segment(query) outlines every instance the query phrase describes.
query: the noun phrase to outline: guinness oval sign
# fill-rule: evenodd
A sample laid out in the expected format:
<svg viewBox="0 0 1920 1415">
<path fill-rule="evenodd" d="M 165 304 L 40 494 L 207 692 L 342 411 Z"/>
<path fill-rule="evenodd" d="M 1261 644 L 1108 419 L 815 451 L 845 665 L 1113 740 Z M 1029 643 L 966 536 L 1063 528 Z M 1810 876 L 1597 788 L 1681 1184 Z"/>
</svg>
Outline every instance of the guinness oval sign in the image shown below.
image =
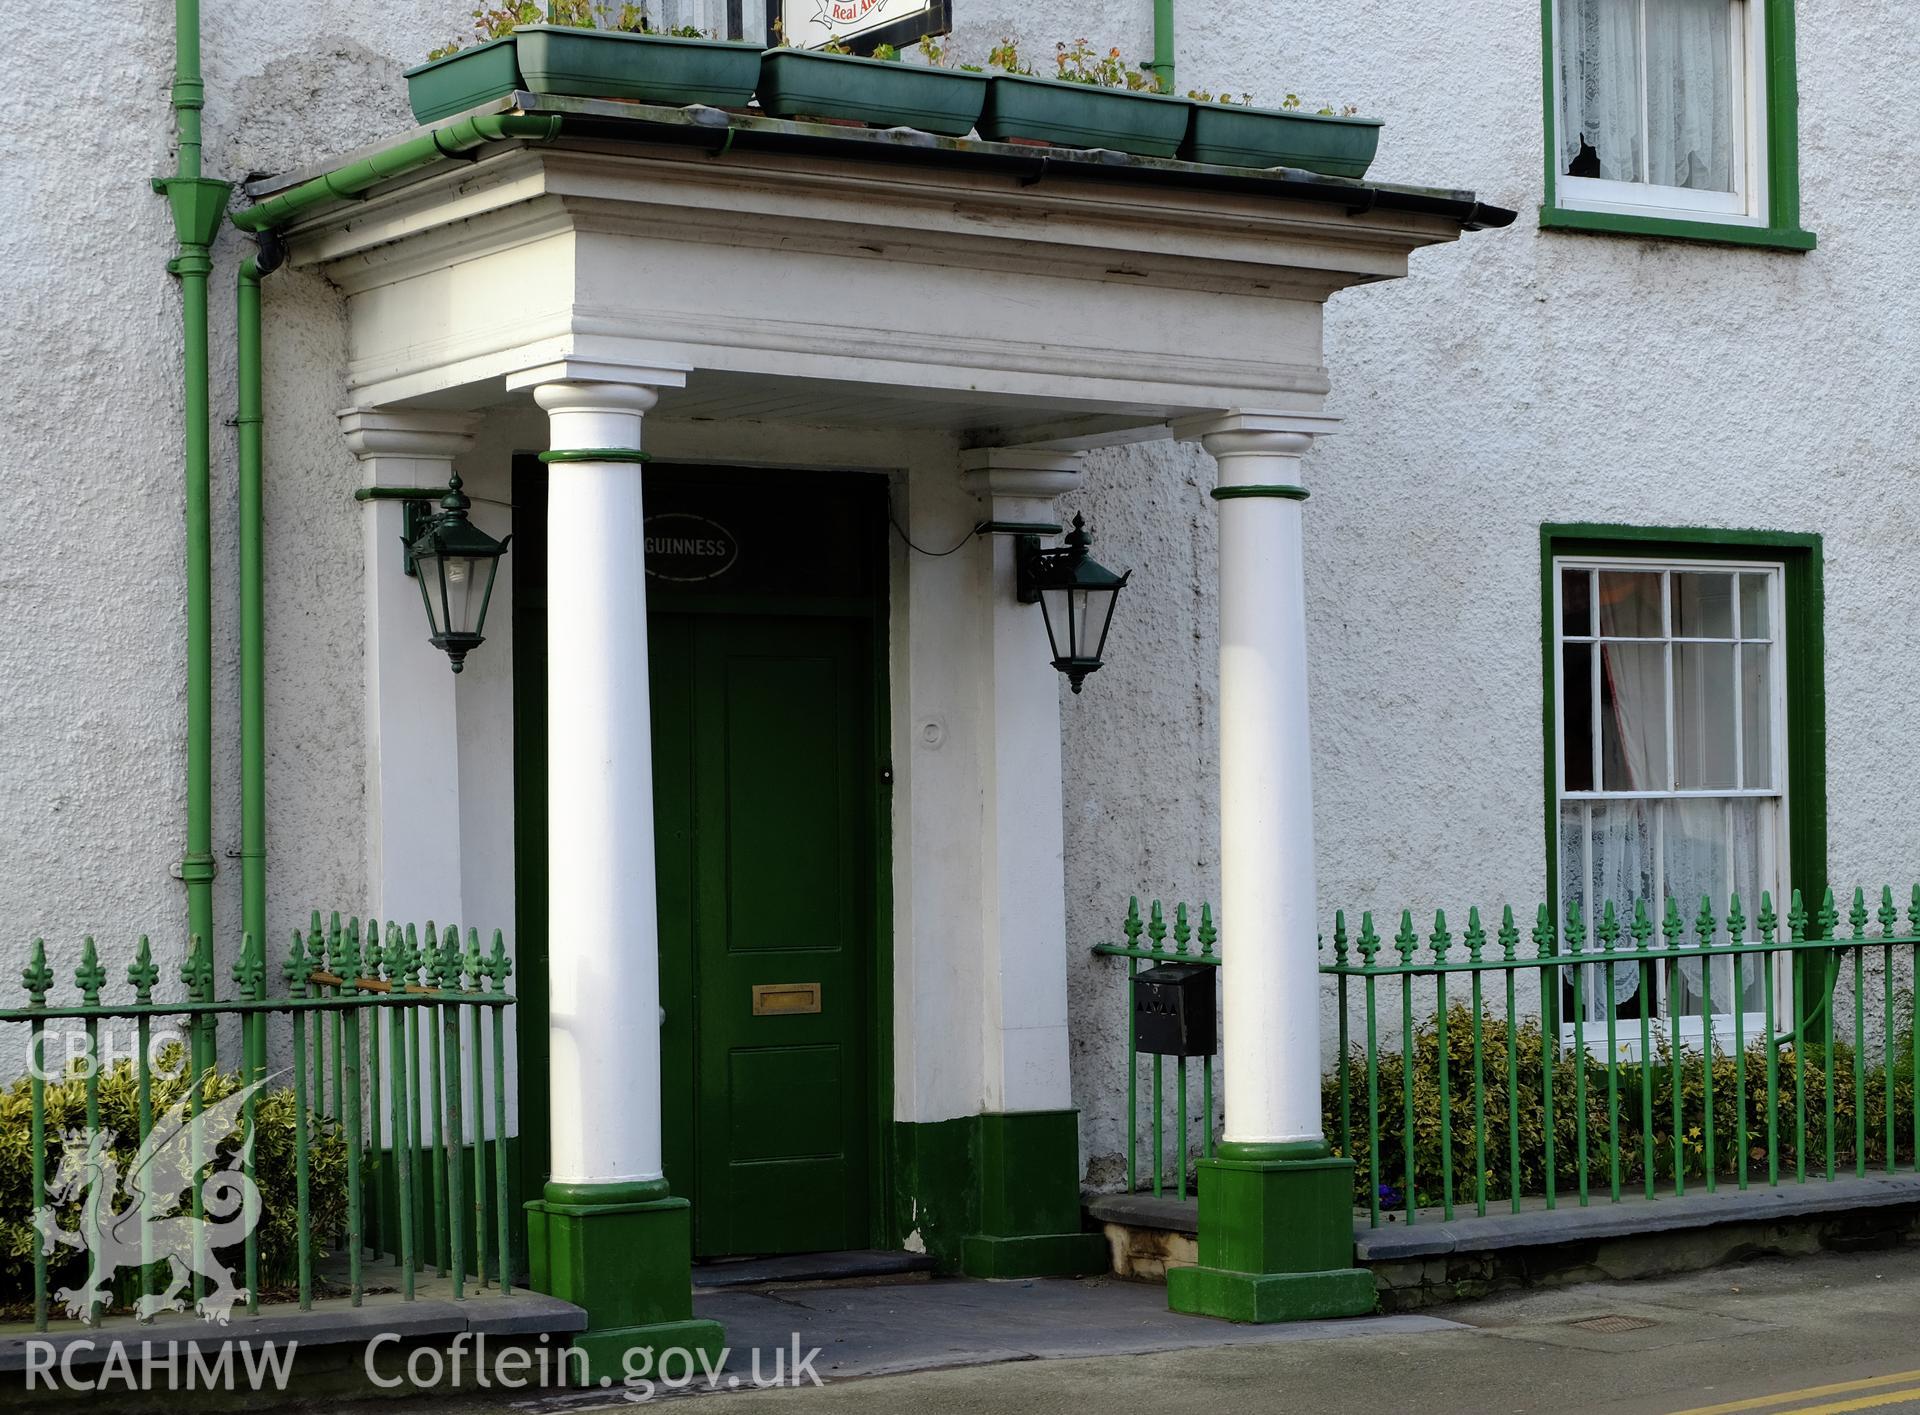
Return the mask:
<svg viewBox="0 0 1920 1415">
<path fill-rule="evenodd" d="M 647 517 L 644 524 L 644 563 L 648 578 L 677 583 L 696 583 L 716 579 L 731 570 L 739 557 L 739 544 L 730 530 L 706 516 L 685 512 L 667 512 Z"/>
</svg>

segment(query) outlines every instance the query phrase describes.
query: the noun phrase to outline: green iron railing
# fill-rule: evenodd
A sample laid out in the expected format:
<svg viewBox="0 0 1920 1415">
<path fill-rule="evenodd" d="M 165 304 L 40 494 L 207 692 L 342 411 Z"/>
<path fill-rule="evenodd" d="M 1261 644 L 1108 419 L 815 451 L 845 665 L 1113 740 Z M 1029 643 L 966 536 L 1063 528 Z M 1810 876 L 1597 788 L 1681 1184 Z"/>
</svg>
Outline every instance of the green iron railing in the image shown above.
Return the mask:
<svg viewBox="0 0 1920 1415">
<path fill-rule="evenodd" d="M 1176 1058 L 1170 1094 L 1164 1056 L 1136 1054 L 1132 980 L 1144 964 L 1182 963 L 1218 966 L 1217 936 L 1209 904 L 1201 904 L 1197 933 L 1190 924 L 1187 904 L 1176 904 L 1170 933 L 1160 900 L 1154 900 L 1144 924 L 1134 895 L 1122 925 L 1123 943 L 1095 945 L 1093 954 L 1127 959 L 1127 983 L 1123 999 L 1127 1021 L 1127 1140 L 1126 1183 L 1128 1193 L 1149 1189 L 1158 1198 L 1166 1193 L 1167 1168 L 1172 1167 L 1175 1198 L 1188 1197 L 1191 1156 L 1189 1109 L 1193 1081 L 1186 1056 Z M 1201 1057 L 1197 1079 L 1202 1158 L 1212 1158 L 1214 1151 L 1214 1057 Z M 1139 1163 L 1141 1104 L 1140 1082 L 1143 1065 L 1150 1076 L 1150 1090 L 1145 1098 L 1151 1133 L 1150 1185 L 1141 1183 Z M 1168 1155 L 1168 1128 L 1172 1128 L 1173 1154 Z"/>
<path fill-rule="evenodd" d="M 1527 956 L 1510 906 L 1490 936 L 1475 908 L 1457 939 L 1441 912 L 1423 939 L 1404 910 L 1393 938 L 1382 939 L 1369 912 L 1350 939 L 1344 913 L 1336 915 L 1330 959 L 1320 970 L 1338 980 L 1340 1064 L 1325 1093 L 1329 1139 L 1356 1163 L 1356 1195 L 1377 1227 L 1383 1210 L 1401 1209 L 1409 1225 L 1434 1207 L 1447 1219 L 1469 1199 L 1476 1214 L 1533 1199 L 1551 1210 L 1572 1192 L 1583 1207 L 1600 1191 L 1612 1203 L 1734 1183 L 1740 1188 L 1916 1167 L 1914 1136 L 1920 1125 L 1920 1029 L 1895 972 L 1911 976 L 1920 948 L 1920 884 L 1913 889 L 1904 927 L 1888 888 L 1871 916 L 1864 891 L 1854 890 L 1844 936 L 1831 890 L 1811 921 L 1796 889 L 1782 930 L 1766 893 L 1751 928 L 1736 894 L 1720 919 L 1707 898 L 1689 922 L 1670 898 L 1656 915 L 1639 899 L 1624 923 L 1609 902 L 1591 933 L 1576 904 L 1557 931 L 1544 904 L 1536 912 Z M 1364 1048 L 1349 1036 L 1356 1009 L 1366 1030 Z M 1398 1039 L 1382 1040 L 1383 1023 L 1398 1025 Z"/>
<path fill-rule="evenodd" d="M 252 1183 L 259 1090 L 223 1081 L 219 1051 L 223 1020 L 239 1038 L 238 1083 L 286 1081 L 292 1092 L 298 1304 L 307 1311 L 315 1301 L 315 1259 L 323 1241 L 339 1247 L 345 1259 L 344 1295 L 357 1307 L 368 1289 L 368 1261 L 389 1257 L 402 1299 L 414 1300 L 416 1275 L 432 1267 L 462 1301 L 471 1274 L 478 1289 L 511 1290 L 513 1217 L 508 1202 L 506 1079 L 512 963 L 499 930 L 483 953 L 478 930 L 442 927 L 332 917 L 325 928 L 317 911 L 304 934 L 296 930 L 280 971 L 286 991 L 271 995 L 264 947 L 248 933 L 231 972 L 233 995 L 219 997 L 212 951 L 198 935 L 190 940 L 181 971 L 184 999 L 155 1001 L 161 971 L 144 936 L 125 975 L 131 996 L 105 1000 L 108 972 L 89 937 L 74 975 L 78 1003 L 49 1001 L 56 979 L 38 938 L 23 976 L 28 1006 L 0 1010 L 0 1021 L 28 1028 L 31 1203 L 37 1213 L 47 1203 L 56 1165 L 47 1124 L 48 1041 L 57 1023 L 79 1023 L 78 1042 L 88 1136 L 100 1134 L 101 1090 L 115 1051 L 101 1052 L 101 1027 L 132 1024 L 131 1066 L 142 1145 L 156 1125 L 154 1040 L 171 1019 L 181 1019 L 188 1113 L 197 1116 L 220 1095 L 247 1090 L 236 1134 L 241 1173 Z M 309 1187 L 310 1152 L 336 1137 L 344 1142 L 346 1203 L 337 1232 L 316 1232 Z M 153 1233 L 173 1195 L 140 1196 L 130 1189 L 127 1200 L 140 1202 L 140 1263 L 126 1297 L 134 1305 L 165 1290 L 169 1265 L 155 1258 Z M 243 1255 L 246 1310 L 257 1313 L 263 1292 L 258 1224 L 247 1227 Z M 34 1329 L 50 1328 L 49 1238 L 34 1245 Z M 207 1155 L 199 1127 L 192 1127 L 191 1216 L 204 1221 Z M 206 1291 L 196 1254 L 193 1297 Z M 98 1222 L 91 1202 L 82 1213 L 83 1229 Z M 85 1316 L 97 1322 L 106 1314 L 97 1299 Z"/>
</svg>

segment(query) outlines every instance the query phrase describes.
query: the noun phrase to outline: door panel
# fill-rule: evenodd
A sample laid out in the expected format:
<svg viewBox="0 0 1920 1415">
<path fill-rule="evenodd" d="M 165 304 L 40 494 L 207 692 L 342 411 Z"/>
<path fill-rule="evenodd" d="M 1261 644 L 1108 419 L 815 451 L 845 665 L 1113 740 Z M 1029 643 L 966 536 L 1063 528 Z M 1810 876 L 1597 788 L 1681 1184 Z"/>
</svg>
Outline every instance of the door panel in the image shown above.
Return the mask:
<svg viewBox="0 0 1920 1415">
<path fill-rule="evenodd" d="M 857 620 L 691 614 L 655 616 L 661 650 L 653 661 L 656 780 L 669 1182 L 692 1199 L 696 1254 L 714 1256 L 856 1247 L 869 1243 L 867 1164 L 872 1108 L 870 1065 L 872 710 L 869 623 Z"/>
</svg>

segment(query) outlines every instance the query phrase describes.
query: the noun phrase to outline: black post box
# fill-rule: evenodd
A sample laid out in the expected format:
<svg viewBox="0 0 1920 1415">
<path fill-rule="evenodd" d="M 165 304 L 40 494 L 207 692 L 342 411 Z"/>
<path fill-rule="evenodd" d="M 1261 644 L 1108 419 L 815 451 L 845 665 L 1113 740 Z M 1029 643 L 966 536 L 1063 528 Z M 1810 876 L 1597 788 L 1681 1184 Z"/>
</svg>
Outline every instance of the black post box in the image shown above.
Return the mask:
<svg viewBox="0 0 1920 1415">
<path fill-rule="evenodd" d="M 1213 1055 L 1217 1048 L 1216 965 L 1192 963 L 1165 963 L 1143 970 L 1132 977 L 1135 1050 L 1141 1053 L 1187 1057 Z"/>
</svg>

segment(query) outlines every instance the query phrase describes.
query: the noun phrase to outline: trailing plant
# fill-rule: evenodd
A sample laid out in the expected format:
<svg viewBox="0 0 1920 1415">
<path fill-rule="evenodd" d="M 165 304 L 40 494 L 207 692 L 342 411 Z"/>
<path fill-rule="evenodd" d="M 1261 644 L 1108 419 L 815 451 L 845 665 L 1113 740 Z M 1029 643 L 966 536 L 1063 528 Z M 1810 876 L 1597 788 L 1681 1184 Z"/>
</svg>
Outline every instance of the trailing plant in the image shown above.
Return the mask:
<svg viewBox="0 0 1920 1415">
<path fill-rule="evenodd" d="M 255 1098 L 254 1179 L 261 1195 L 261 1216 L 256 1232 L 263 1283 L 284 1284 L 292 1280 L 298 1263 L 296 1186 L 295 1097 L 288 1087 L 260 1091 Z M 0 1094 L 0 1309 L 32 1302 L 35 1248 L 43 1241 L 33 1224 L 30 1107 L 31 1079 L 23 1076 Z M 347 1217 L 346 1142 L 339 1125 L 318 1115 L 309 1118 L 306 1173 L 316 1257 L 324 1255 L 324 1240 L 345 1230 Z M 99 1128 L 115 1133 L 113 1150 L 125 1178 L 140 1144 L 138 1089 L 131 1060 L 101 1071 L 98 1084 Z M 45 1085 L 45 1148 L 38 1158 L 42 1175 L 52 1174 L 64 1136 L 87 1126 L 86 1081 L 78 1072 Z M 151 1114 L 157 1118 L 191 1091 L 178 1044 L 161 1052 L 151 1082 Z M 78 1284 L 85 1272 L 86 1254 L 62 1246 L 48 1259 L 51 1288 Z M 205 1074 L 203 1098 L 213 1102 L 234 1093 L 243 1084 L 237 1072 L 210 1072 Z M 81 1199 L 55 1206 L 57 1220 L 68 1229 L 79 1227 Z M 209 1168 L 229 1165 L 232 1145 L 218 1145 L 219 1157 L 209 1156 Z M 237 1268 L 241 1256 L 238 1248 L 220 1257 Z M 116 1208 L 138 1200 L 123 1194 Z M 237 1126 L 230 1139 L 239 1144 L 243 1131 Z"/>
<path fill-rule="evenodd" d="M 1774 1120 L 1778 1169 L 1783 1181 L 1796 1173 L 1800 1158 L 1796 1083 L 1805 1093 L 1806 1172 L 1827 1172 L 1825 1111 L 1831 1084 L 1835 1115 L 1832 1161 L 1837 1172 L 1856 1168 L 1856 1113 L 1865 1108 L 1865 1166 L 1882 1171 L 1887 1163 L 1886 1110 L 1889 1100 L 1884 1053 L 1872 1043 L 1863 1059 L 1862 1085 L 1856 1093 L 1853 1048 L 1836 1037 L 1830 1079 L 1823 1044 L 1807 1044 L 1797 1083 L 1794 1047 L 1777 1052 Z M 1525 1197 L 1544 1194 L 1547 1168 L 1541 1024 L 1524 1019 L 1514 1031 L 1516 1066 L 1509 1075 L 1506 1021 L 1483 1014 L 1480 1029 L 1485 1128 L 1486 1184 L 1489 1204 L 1507 1201 L 1512 1191 L 1510 1135 L 1517 1117 L 1520 1191 Z M 1355 1204 L 1364 1207 L 1377 1187 L 1383 1211 L 1404 1206 L 1407 1179 L 1404 1051 L 1382 1047 L 1378 1053 L 1379 1174 L 1370 1173 L 1368 1080 L 1364 1049 L 1356 1047 L 1345 1060 L 1349 1114 L 1340 1115 L 1338 1066 L 1323 1078 L 1323 1124 L 1338 1153 L 1343 1135 L 1351 1135 Z M 1553 1169 L 1561 1203 L 1577 1191 L 1580 1167 L 1578 1085 L 1584 1068 L 1589 1191 L 1606 1196 L 1611 1183 L 1609 1095 L 1605 1059 L 1552 1047 Z M 1643 1190 L 1649 1163 L 1657 1186 L 1672 1186 L 1676 1162 L 1673 1055 L 1662 1041 L 1651 1061 L 1651 1156 L 1643 1124 L 1643 1064 L 1621 1064 L 1615 1069 L 1622 1190 Z M 1752 1180 L 1765 1183 L 1768 1175 L 1767 1042 L 1750 1044 L 1745 1057 L 1746 1151 L 1738 1151 L 1738 1060 L 1716 1046 L 1712 1066 L 1716 1178 L 1732 1183 L 1744 1166 Z M 1415 1207 L 1441 1203 L 1446 1135 L 1441 1122 L 1438 1017 L 1415 1028 L 1412 1095 Z M 1472 1013 L 1463 1005 L 1448 1012 L 1447 1043 L 1453 1192 L 1455 1204 L 1474 1204 L 1476 1173 Z M 1679 1070 L 1681 1107 L 1678 1163 L 1689 1184 L 1705 1179 L 1705 1060 L 1699 1050 L 1682 1049 Z M 1911 1055 L 1896 1055 L 1892 1064 L 1893 1160 L 1909 1167 L 1913 1162 L 1915 1114 Z"/>
</svg>

